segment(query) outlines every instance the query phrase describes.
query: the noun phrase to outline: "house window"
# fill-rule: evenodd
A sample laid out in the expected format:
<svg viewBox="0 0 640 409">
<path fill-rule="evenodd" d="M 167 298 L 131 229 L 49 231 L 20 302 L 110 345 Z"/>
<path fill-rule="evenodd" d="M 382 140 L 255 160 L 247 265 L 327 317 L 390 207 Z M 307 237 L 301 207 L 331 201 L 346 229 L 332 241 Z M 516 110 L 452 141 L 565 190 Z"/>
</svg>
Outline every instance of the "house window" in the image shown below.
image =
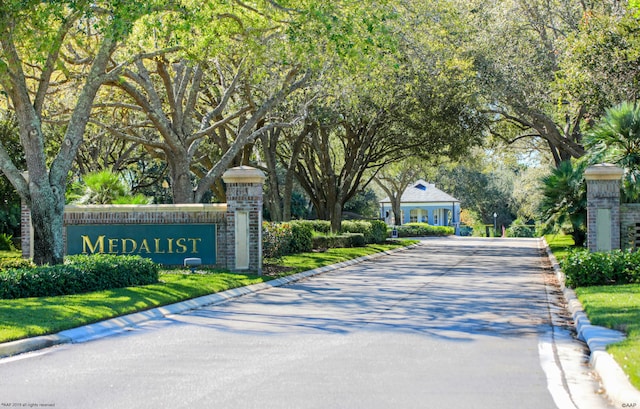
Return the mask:
<svg viewBox="0 0 640 409">
<path fill-rule="evenodd" d="M 419 209 L 411 209 L 410 212 L 410 222 L 412 222 L 413 223 L 418 221 L 418 215 Z"/>
</svg>

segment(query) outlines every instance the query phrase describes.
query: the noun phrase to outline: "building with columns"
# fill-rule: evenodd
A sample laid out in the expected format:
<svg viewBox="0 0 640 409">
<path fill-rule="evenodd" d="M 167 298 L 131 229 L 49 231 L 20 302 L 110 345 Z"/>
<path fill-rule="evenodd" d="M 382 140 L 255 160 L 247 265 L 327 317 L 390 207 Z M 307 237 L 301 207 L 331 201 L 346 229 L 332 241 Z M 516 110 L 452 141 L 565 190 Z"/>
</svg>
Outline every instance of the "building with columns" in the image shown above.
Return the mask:
<svg viewBox="0 0 640 409">
<path fill-rule="evenodd" d="M 402 224 L 413 222 L 419 222 L 426 223 L 437 226 L 457 226 L 460 221 L 460 213 L 461 209 L 459 200 L 437 188 L 434 184 L 429 183 L 423 180 L 418 180 L 409 186 L 403 193 L 401 197 L 401 220 Z M 390 198 L 387 197 L 380 201 L 381 218 L 389 225 L 394 224 L 394 218 Z"/>
</svg>

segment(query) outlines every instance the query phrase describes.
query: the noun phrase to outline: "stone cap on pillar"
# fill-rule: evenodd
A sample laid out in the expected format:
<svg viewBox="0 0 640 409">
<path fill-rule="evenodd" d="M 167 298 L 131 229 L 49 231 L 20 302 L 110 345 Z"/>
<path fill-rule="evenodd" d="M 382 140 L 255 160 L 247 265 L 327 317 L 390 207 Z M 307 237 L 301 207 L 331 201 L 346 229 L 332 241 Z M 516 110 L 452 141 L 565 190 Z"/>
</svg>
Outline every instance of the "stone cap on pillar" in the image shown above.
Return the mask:
<svg viewBox="0 0 640 409">
<path fill-rule="evenodd" d="M 598 164 L 591 166 L 586 169 L 584 174 L 586 180 L 621 180 L 624 173 L 623 169 L 613 164 L 607 163 Z"/>
<path fill-rule="evenodd" d="M 228 169 L 222 176 L 223 181 L 226 183 L 263 183 L 266 178 L 265 174 L 261 170 L 248 166 L 240 166 Z"/>
</svg>

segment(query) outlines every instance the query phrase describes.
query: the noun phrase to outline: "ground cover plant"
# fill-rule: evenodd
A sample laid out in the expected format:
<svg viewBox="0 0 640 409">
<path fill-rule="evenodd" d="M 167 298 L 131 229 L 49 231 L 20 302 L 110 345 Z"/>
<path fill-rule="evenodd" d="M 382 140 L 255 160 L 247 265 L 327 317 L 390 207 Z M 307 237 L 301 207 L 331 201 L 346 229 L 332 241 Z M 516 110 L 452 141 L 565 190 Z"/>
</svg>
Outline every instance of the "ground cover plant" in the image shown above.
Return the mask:
<svg viewBox="0 0 640 409">
<path fill-rule="evenodd" d="M 275 273 L 260 276 L 237 274 L 218 271 L 198 270 L 194 275 L 183 269 L 161 270 L 158 283 L 148 285 L 107 290 L 71 295 L 0 300 L 0 342 L 4 342 L 41 335 L 49 334 L 103 320 L 238 287 L 267 281 L 279 276 L 291 274 L 355 258 L 412 244 L 416 242 L 403 240 L 356 248 L 330 249 L 324 252 L 308 252 L 267 261 L 265 268 L 272 262 L 277 264 Z"/>
<path fill-rule="evenodd" d="M 105 254 L 68 256 L 62 265 L 27 266 L 0 270 L 0 299 L 7 299 L 64 295 L 132 286 L 152 284 L 158 281 L 159 266 L 148 259 L 137 256 L 118 256 Z"/>
<path fill-rule="evenodd" d="M 576 294 L 592 324 L 623 331 L 627 336 L 626 341 L 608 346 L 607 350 L 614 358 L 629 378 L 631 382 L 636 388 L 640 389 L 640 284 L 618 284 L 616 285 L 592 286 L 580 286 L 575 289 Z M 573 241 L 570 236 L 556 235 L 544 236 L 552 251 L 562 264 L 572 252 Z"/>
</svg>

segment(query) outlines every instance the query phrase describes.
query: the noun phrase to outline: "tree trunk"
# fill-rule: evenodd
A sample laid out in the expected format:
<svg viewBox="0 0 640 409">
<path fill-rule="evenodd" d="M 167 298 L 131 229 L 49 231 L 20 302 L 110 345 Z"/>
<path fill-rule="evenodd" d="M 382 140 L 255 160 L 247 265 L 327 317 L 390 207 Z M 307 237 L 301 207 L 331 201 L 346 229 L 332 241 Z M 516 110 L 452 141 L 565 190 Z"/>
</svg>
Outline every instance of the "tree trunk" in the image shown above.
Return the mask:
<svg viewBox="0 0 640 409">
<path fill-rule="evenodd" d="M 173 202 L 175 204 L 179 204 L 194 203 L 194 193 L 191 181 L 190 163 L 189 159 L 185 157 L 180 157 L 185 155 L 172 155 L 172 159 L 167 161 L 169 165 Z"/>
<path fill-rule="evenodd" d="M 61 264 L 64 259 L 63 224 L 64 198 L 60 199 L 48 185 L 43 189 L 36 187 L 34 190 L 32 183 L 31 194 L 31 217 L 34 234 L 33 241 L 34 247 L 33 262 L 38 265 L 49 264 Z"/>
<path fill-rule="evenodd" d="M 331 229 L 331 233 L 339 233 L 341 228 L 342 214 L 342 204 L 335 202 L 331 208 L 332 210 L 330 215 Z"/>
<path fill-rule="evenodd" d="M 391 197 L 392 210 L 394 214 L 394 224 L 397 226 L 402 225 L 401 212 L 401 196 L 402 192 L 399 192 L 397 195 L 392 198 Z"/>
</svg>

